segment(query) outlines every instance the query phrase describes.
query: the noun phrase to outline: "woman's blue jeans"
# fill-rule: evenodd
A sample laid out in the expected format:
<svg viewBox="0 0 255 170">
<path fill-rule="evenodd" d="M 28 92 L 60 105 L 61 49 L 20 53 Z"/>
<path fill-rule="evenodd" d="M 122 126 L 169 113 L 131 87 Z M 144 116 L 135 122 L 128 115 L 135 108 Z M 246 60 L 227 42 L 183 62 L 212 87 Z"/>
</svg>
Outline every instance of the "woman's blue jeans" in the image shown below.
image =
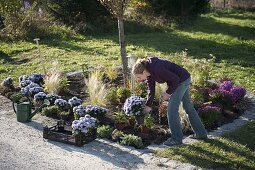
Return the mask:
<svg viewBox="0 0 255 170">
<path fill-rule="evenodd" d="M 177 141 L 178 142 L 182 142 L 183 135 L 182 130 L 182 126 L 180 121 L 179 112 L 179 106 L 182 101 L 183 103 L 183 107 L 188 116 L 188 118 L 193 130 L 198 137 L 204 137 L 208 134 L 207 133 L 200 119 L 200 118 L 191 101 L 189 90 L 189 86 L 191 81 L 191 78 L 189 78 L 183 82 L 179 85 L 175 91 L 171 96 L 169 100 L 168 107 L 168 121 L 169 127 L 171 131 L 171 140 Z"/>
</svg>

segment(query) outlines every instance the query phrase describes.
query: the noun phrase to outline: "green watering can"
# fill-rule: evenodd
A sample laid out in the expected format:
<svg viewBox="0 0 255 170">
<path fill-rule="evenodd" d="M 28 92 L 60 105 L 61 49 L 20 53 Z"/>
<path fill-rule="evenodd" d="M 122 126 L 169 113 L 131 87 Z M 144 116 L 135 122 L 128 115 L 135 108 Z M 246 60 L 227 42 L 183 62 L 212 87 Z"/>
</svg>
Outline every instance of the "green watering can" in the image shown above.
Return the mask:
<svg viewBox="0 0 255 170">
<path fill-rule="evenodd" d="M 44 102 L 41 106 L 37 108 L 32 112 L 32 106 L 31 102 L 14 103 L 14 101 L 12 104 L 14 112 L 16 113 L 18 123 L 19 122 L 26 122 L 30 121 L 33 116 L 37 113 L 44 107 L 51 104 L 50 103 L 48 100 L 44 100 Z"/>
</svg>

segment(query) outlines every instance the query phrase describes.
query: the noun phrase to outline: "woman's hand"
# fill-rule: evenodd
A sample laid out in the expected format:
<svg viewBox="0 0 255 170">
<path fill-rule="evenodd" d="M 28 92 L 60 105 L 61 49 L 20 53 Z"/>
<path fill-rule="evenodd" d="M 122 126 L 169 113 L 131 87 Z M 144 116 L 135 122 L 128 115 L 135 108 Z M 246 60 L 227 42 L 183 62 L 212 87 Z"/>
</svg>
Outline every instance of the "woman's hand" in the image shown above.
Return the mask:
<svg viewBox="0 0 255 170">
<path fill-rule="evenodd" d="M 164 101 L 168 101 L 170 99 L 171 95 L 167 94 L 169 93 L 163 92 L 162 91 L 161 96 Z"/>
<path fill-rule="evenodd" d="M 152 108 L 148 106 L 145 106 L 144 110 L 144 114 L 149 114 L 147 113 L 151 112 Z"/>
</svg>

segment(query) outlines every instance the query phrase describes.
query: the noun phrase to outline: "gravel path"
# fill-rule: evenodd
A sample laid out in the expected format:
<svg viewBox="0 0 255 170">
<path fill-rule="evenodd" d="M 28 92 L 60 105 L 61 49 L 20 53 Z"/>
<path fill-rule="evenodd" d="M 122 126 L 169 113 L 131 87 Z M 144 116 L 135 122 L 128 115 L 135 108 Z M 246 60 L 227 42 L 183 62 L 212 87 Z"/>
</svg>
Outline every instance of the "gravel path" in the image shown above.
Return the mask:
<svg viewBox="0 0 255 170">
<path fill-rule="evenodd" d="M 39 114 L 34 116 L 31 122 L 25 123 L 16 122 L 16 116 L 12 109 L 11 102 L 0 94 L 0 132 L 1 136 L 0 141 L 0 170 L 47 170 L 66 169 L 70 170 L 83 169 L 95 170 L 104 169 L 155 169 L 178 169 L 193 170 L 198 168 L 192 165 L 164 158 L 160 158 L 156 157 L 152 154 L 153 150 L 160 148 L 164 148 L 164 146 L 154 145 L 149 146 L 147 149 L 141 150 L 134 149 L 133 147 L 126 147 L 109 141 L 98 139 L 82 147 L 78 147 L 62 143 L 45 140 L 42 136 L 42 131 L 43 125 L 52 125 L 52 120 Z M 231 123 L 218 128 L 216 131 L 209 133 L 210 137 L 214 138 L 233 130 L 255 119 L 255 107 L 253 109 Z M 185 137 L 184 144 L 188 144 L 196 141 Z"/>
</svg>

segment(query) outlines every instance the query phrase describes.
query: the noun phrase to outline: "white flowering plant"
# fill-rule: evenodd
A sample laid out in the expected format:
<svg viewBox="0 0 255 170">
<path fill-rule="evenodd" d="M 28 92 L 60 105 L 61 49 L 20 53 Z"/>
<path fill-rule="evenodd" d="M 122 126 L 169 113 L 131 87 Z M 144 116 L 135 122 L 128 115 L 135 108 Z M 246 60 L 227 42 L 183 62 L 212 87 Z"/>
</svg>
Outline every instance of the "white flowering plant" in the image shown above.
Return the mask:
<svg viewBox="0 0 255 170">
<path fill-rule="evenodd" d="M 145 106 L 145 100 L 142 98 L 138 96 L 132 96 L 128 98 L 127 98 L 124 104 L 124 105 L 123 109 L 125 114 L 128 116 L 139 116 L 143 115 L 143 111 Z"/>
<path fill-rule="evenodd" d="M 80 119 L 79 120 L 75 120 L 73 121 L 71 126 L 72 126 L 74 136 L 75 135 L 77 135 L 81 133 L 86 133 L 84 134 L 88 133 L 91 128 L 95 128 L 96 126 L 96 120 L 95 118 L 90 116 L 91 115 L 86 114 L 84 117 L 80 117 Z"/>
</svg>

